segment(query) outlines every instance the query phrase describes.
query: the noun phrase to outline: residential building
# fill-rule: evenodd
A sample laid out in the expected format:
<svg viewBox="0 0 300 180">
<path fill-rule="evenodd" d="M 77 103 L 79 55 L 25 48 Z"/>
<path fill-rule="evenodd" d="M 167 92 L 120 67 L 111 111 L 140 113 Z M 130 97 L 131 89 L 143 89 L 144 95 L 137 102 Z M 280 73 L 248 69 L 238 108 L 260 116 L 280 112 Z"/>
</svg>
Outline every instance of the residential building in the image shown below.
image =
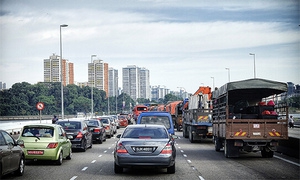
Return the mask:
<svg viewBox="0 0 300 180">
<path fill-rule="evenodd" d="M 88 85 L 92 87 L 94 87 L 100 90 L 102 90 L 106 92 L 106 97 L 110 96 L 109 95 L 108 86 L 109 86 L 108 81 L 108 63 L 104 63 L 102 59 L 101 61 L 100 59 L 98 60 L 94 60 L 93 62 L 88 64 Z"/>
<path fill-rule="evenodd" d="M 118 70 L 116 69 L 111 68 L 113 67 L 109 67 L 109 79 L 108 83 L 109 95 L 110 97 L 114 97 L 119 95 L 118 90 Z"/>
<path fill-rule="evenodd" d="M 44 59 L 44 82 L 61 82 L 61 77 L 60 72 L 61 74 L 61 69 L 60 56 L 53 54 L 48 58 L 50 59 Z M 74 84 L 74 64 L 65 59 L 62 59 L 62 81 L 64 86 L 68 85 L 69 84 Z"/>
<path fill-rule="evenodd" d="M 127 94 L 134 100 L 135 100 L 140 97 L 140 68 L 134 65 L 130 65 L 122 69 L 123 81 L 123 92 Z"/>
<path fill-rule="evenodd" d="M 0 82 L 0 90 L 6 89 L 6 83 Z"/>
<path fill-rule="evenodd" d="M 151 97 L 151 93 L 150 80 L 150 74 L 149 70 L 145 68 L 141 68 L 140 71 L 140 98 L 149 99 L 150 101 Z"/>
</svg>

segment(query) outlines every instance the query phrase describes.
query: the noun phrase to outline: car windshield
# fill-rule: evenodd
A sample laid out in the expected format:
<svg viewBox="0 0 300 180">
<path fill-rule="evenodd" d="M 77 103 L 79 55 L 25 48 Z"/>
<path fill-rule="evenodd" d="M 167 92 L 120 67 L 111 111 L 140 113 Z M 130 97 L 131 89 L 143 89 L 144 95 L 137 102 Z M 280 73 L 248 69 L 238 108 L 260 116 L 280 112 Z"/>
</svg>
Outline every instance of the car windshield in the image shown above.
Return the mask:
<svg viewBox="0 0 300 180">
<path fill-rule="evenodd" d="M 57 122 L 58 124 L 62 126 L 65 130 L 72 129 L 81 129 L 81 122 L 77 122 L 67 121 L 65 122 Z"/>
<path fill-rule="evenodd" d="M 53 137 L 54 130 L 53 127 L 24 127 L 22 134 L 23 137 Z"/>
<path fill-rule="evenodd" d="M 170 121 L 168 117 L 166 116 L 145 116 L 141 118 L 140 124 L 154 124 L 163 125 L 168 129 L 170 129 L 171 125 L 170 127 Z"/>
<path fill-rule="evenodd" d="M 99 126 L 99 121 L 95 120 L 87 120 L 86 122 L 88 126 Z"/>
<path fill-rule="evenodd" d="M 149 139 L 162 139 L 168 138 L 168 134 L 166 130 L 163 128 L 153 128 L 145 127 L 142 127 L 138 128 L 127 128 L 124 132 L 122 136 L 122 138 L 132 138 Z"/>
<path fill-rule="evenodd" d="M 101 119 L 101 122 L 105 124 L 109 124 L 109 120 L 107 119 Z"/>
</svg>

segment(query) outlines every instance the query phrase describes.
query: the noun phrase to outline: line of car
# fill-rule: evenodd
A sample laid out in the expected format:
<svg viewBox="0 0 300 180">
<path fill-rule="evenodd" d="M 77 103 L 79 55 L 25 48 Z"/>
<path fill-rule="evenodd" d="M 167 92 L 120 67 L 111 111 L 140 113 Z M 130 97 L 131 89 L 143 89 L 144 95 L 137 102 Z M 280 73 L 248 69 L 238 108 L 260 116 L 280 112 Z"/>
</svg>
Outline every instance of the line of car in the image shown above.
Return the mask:
<svg viewBox="0 0 300 180">
<path fill-rule="evenodd" d="M 15 172 L 19 175 L 23 175 L 25 166 L 25 160 L 49 160 L 58 165 L 62 164 L 64 159 L 71 160 L 73 150 L 80 150 L 84 152 L 89 148 L 92 148 L 93 143 L 98 143 L 100 144 L 108 138 L 112 137 L 117 133 L 117 129 L 120 128 L 118 121 L 117 116 L 102 116 L 86 119 L 77 119 L 59 120 L 54 124 L 35 124 L 25 125 L 22 129 L 17 141 L 10 134 L 3 130 L 0 130 L 0 177 L 7 174 Z"/>
</svg>

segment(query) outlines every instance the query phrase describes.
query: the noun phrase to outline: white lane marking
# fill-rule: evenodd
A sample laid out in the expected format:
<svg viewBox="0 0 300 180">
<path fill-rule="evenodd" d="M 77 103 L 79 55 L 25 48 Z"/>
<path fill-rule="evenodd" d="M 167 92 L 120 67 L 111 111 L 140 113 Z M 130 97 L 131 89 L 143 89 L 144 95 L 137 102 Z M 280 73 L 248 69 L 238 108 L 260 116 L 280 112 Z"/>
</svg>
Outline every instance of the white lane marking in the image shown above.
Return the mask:
<svg viewBox="0 0 300 180">
<path fill-rule="evenodd" d="M 199 179 L 202 180 L 206 180 L 201 176 L 199 176 Z"/>
<path fill-rule="evenodd" d="M 89 168 L 87 167 L 85 167 L 81 170 L 84 171 Z"/>
<path fill-rule="evenodd" d="M 94 160 L 90 163 L 95 163 L 97 161 L 95 160 Z"/>
<path fill-rule="evenodd" d="M 106 153 L 108 151 L 106 150 L 103 152 Z"/>
<path fill-rule="evenodd" d="M 112 144 L 113 147 L 115 144 Z"/>
<path fill-rule="evenodd" d="M 74 176 L 69 180 L 75 180 L 77 177 L 78 176 Z"/>
<path fill-rule="evenodd" d="M 192 163 L 191 160 L 187 160 L 188 163 Z"/>
<path fill-rule="evenodd" d="M 180 145 L 178 148 L 181 149 Z"/>
<path fill-rule="evenodd" d="M 185 151 L 181 150 L 180 149 L 181 153 L 185 153 L 183 152 Z"/>
<path fill-rule="evenodd" d="M 300 164 L 296 163 L 286 159 L 282 158 L 278 156 L 274 155 L 274 157 L 289 163 L 292 164 L 293 164 L 299 167 L 300 165 Z"/>
<path fill-rule="evenodd" d="M 182 155 L 185 157 L 187 157 L 187 155 L 185 154 Z"/>
<path fill-rule="evenodd" d="M 100 157 L 102 157 L 102 155 L 97 156 Z"/>
<path fill-rule="evenodd" d="M 110 149 L 111 149 L 111 147 L 107 148 Z"/>
</svg>

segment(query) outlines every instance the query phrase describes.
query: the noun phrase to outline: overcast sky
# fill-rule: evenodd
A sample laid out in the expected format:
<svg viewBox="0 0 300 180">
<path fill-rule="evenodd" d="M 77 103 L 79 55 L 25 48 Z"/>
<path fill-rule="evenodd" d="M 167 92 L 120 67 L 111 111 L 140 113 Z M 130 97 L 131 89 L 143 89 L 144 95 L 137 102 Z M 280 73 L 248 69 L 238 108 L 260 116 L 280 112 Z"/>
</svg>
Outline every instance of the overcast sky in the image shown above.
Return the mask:
<svg viewBox="0 0 300 180">
<path fill-rule="evenodd" d="M 44 81 L 43 72 L 43 60 L 47 58 L 54 53 L 60 55 L 59 38 L 59 28 L 61 24 L 67 24 L 68 28 L 62 28 L 63 50 L 63 57 L 74 63 L 75 82 L 88 82 L 88 64 L 94 54 L 115 69 L 119 69 L 119 76 L 122 76 L 122 68 L 128 65 L 134 65 L 147 68 L 150 72 L 150 82 L 152 86 L 163 85 L 172 90 L 179 91 L 179 86 L 192 94 L 202 85 L 219 87 L 228 82 L 230 73 L 230 81 L 236 81 L 254 78 L 254 56 L 249 55 L 250 52 L 255 54 L 256 77 L 284 82 L 300 83 L 300 29 L 299 0 L 263 0 L 240 1 L 174 0 L 67 0 L 0 0 L 0 36 L 1 40 L 0 53 L 0 81 L 6 83 L 9 89 L 14 83 L 25 82 L 33 84 Z M 119 85 L 122 86 L 122 78 L 119 78 Z"/>
</svg>

